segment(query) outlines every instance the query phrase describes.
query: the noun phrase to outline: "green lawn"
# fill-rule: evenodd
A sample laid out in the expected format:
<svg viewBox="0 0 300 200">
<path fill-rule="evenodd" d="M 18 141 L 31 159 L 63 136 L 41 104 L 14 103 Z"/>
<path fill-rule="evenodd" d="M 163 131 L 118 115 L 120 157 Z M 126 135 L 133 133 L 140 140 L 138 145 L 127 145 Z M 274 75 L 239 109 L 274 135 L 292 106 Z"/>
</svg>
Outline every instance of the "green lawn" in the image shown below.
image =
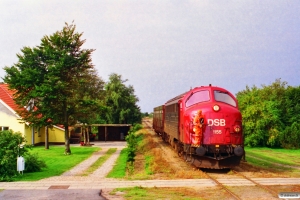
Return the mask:
<svg viewBox="0 0 300 200">
<path fill-rule="evenodd" d="M 125 149 L 122 149 L 120 155 L 117 160 L 113 168 L 109 173 L 107 176 L 109 178 L 124 178 L 126 174 L 127 160 L 127 148 L 123 148 Z"/>
<path fill-rule="evenodd" d="M 71 147 L 72 155 L 64 155 L 64 146 L 52 146 L 46 151 L 42 145 L 37 147 L 33 147 L 31 151 L 32 153 L 37 152 L 40 158 L 41 158 L 46 162 L 47 168 L 43 169 L 41 172 L 27 173 L 24 170 L 24 174 L 15 178 L 14 181 L 34 181 L 53 176 L 59 175 L 75 166 L 92 155 L 92 153 L 101 150 L 97 147 Z M 25 163 L 26 166 L 26 160 Z"/>
<path fill-rule="evenodd" d="M 192 188 L 184 188 L 186 187 L 178 188 L 161 188 L 155 187 L 151 188 L 135 187 L 131 187 L 129 188 L 120 188 L 114 189 L 111 193 L 111 195 L 113 195 L 117 192 L 121 192 L 125 193 L 124 195 L 125 199 L 136 200 L 141 200 L 139 199 L 148 200 L 159 199 L 178 200 L 202 200 L 201 196 L 207 196 L 207 194 L 203 195 L 203 189 L 202 192 Z M 223 195 L 223 193 L 219 191 L 218 195 Z M 215 190 L 213 190 L 214 194 L 216 194 Z M 205 193 L 207 190 L 206 188 Z"/>
<path fill-rule="evenodd" d="M 267 161 L 281 164 L 288 165 L 300 166 L 300 148 L 299 150 L 281 149 L 275 149 L 264 147 L 257 147 L 253 148 L 245 147 L 246 154 L 246 158 L 248 161 L 248 157 L 250 160 L 250 157 L 256 157 L 264 160 Z"/>
</svg>

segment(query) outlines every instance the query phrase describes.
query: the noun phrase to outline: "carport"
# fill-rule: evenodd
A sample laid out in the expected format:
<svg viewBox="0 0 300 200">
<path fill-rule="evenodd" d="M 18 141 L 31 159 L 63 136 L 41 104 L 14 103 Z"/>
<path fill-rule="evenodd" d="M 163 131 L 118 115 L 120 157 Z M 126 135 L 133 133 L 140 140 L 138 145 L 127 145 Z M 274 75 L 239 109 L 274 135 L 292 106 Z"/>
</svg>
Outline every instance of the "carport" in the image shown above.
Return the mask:
<svg viewBox="0 0 300 200">
<path fill-rule="evenodd" d="M 73 133 L 71 135 L 71 141 L 78 137 L 78 141 L 81 136 L 82 138 L 82 128 L 83 126 L 87 128 L 90 127 L 97 127 L 98 131 L 96 134 L 96 141 L 124 141 L 126 136 L 127 136 L 129 129 L 130 131 L 131 124 L 96 124 L 86 125 L 78 124 L 74 126 L 77 128 L 77 130 Z M 79 131 L 78 129 L 79 127 L 80 129 Z"/>
<path fill-rule="evenodd" d="M 90 126 L 94 126 L 98 127 L 98 141 L 123 141 L 127 135 L 129 130 L 130 130 L 131 124 L 94 124 Z"/>
</svg>

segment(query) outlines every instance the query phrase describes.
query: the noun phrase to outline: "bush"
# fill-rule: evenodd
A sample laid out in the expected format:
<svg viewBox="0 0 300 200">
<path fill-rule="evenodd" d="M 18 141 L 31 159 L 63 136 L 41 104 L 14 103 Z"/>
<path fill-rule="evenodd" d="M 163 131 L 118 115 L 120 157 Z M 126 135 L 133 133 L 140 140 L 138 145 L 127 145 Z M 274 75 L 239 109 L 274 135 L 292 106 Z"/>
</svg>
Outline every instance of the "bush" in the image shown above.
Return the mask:
<svg viewBox="0 0 300 200">
<path fill-rule="evenodd" d="M 137 131 L 143 128 L 141 124 L 136 124 L 129 130 L 128 134 L 125 139 L 126 139 L 128 147 L 128 153 L 127 162 L 129 162 L 133 163 L 135 160 L 135 153 L 137 149 L 137 145 L 139 140 L 139 138 L 136 134 Z"/>
<path fill-rule="evenodd" d="M 127 154 L 128 152 L 127 161 L 127 162 L 131 162 L 132 163 L 136 160 L 134 159 L 137 146 L 137 137 L 135 133 L 130 131 L 129 131 L 128 135 L 126 136 L 127 146 L 128 144 L 128 149 Z"/>
<path fill-rule="evenodd" d="M 40 159 L 38 156 L 38 154 L 36 153 L 32 154 L 28 153 L 24 156 L 25 160 L 25 171 L 28 172 L 37 172 L 42 170 L 42 168 L 46 168 L 47 167 L 45 161 Z"/>
<path fill-rule="evenodd" d="M 286 127 L 286 129 L 282 132 L 281 137 L 281 144 L 283 148 L 292 149 L 298 149 L 300 146 L 299 142 L 300 140 L 300 124 L 299 124 L 296 122 L 294 122 L 291 127 Z"/>
<path fill-rule="evenodd" d="M 131 130 L 133 132 L 137 132 L 139 130 L 143 128 L 142 124 L 134 124 Z"/>
<path fill-rule="evenodd" d="M 21 149 L 19 145 L 25 142 L 25 140 L 21 135 L 19 132 L 15 133 L 11 130 L 7 130 L 5 131 L 0 131 L 0 181 L 11 181 L 13 177 L 18 175 L 17 168 L 17 158 L 19 155 L 21 156 L 28 151 L 26 147 L 28 147 L 29 146 L 25 146 Z"/>
</svg>

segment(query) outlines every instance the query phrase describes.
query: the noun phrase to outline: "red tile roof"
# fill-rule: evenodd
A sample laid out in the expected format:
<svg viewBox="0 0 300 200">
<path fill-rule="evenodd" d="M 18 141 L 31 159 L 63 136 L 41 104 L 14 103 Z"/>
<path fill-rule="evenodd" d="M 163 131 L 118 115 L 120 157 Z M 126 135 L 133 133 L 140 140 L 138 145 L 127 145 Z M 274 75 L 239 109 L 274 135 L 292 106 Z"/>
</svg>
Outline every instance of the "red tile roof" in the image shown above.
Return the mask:
<svg viewBox="0 0 300 200">
<path fill-rule="evenodd" d="M 9 88 L 8 84 L 2 83 L 0 83 L 0 99 L 12 109 L 15 111 L 19 110 L 18 109 L 18 106 L 13 99 L 13 97 L 14 91 L 9 89 Z"/>
<path fill-rule="evenodd" d="M 13 109 L 16 113 L 19 108 L 19 107 L 15 102 L 13 99 L 13 96 L 15 92 L 14 91 L 9 89 L 9 85 L 4 83 L 0 83 L 0 99 L 12 109 Z M 60 128 L 64 128 L 64 126 L 62 125 L 56 125 Z"/>
</svg>

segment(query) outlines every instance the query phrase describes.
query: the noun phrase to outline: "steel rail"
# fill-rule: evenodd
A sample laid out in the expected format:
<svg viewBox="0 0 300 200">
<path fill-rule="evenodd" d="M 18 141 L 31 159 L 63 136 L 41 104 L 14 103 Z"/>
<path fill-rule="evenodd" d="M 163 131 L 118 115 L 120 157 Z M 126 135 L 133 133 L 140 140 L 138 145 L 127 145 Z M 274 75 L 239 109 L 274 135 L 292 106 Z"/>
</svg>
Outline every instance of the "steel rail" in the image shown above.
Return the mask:
<svg viewBox="0 0 300 200">
<path fill-rule="evenodd" d="M 224 185 L 221 183 L 216 179 L 205 172 L 204 173 L 212 180 L 219 186 L 225 190 L 232 196 L 236 199 L 241 200 L 241 198 L 239 197 L 231 191 Z"/>
<path fill-rule="evenodd" d="M 271 189 L 255 181 L 250 178 L 249 178 L 242 174 L 234 170 L 230 170 L 237 174 L 250 181 L 256 185 L 271 193 L 274 197 L 278 198 L 278 193 Z"/>
<path fill-rule="evenodd" d="M 278 193 L 269 188 L 253 180 L 238 172 L 232 169 L 230 170 L 232 171 L 240 176 L 248 180 L 254 184 L 262 188 L 266 191 L 271 193 L 274 197 L 278 198 Z M 233 197 L 236 199 L 241 200 L 241 198 L 228 189 L 225 185 L 221 183 L 215 178 L 211 176 L 207 173 L 203 171 L 207 176 L 208 177 L 213 181 L 219 186 L 222 188 Z M 143 121 L 147 128 L 152 128 L 151 125 L 151 123 L 147 121 Z M 163 151 L 165 151 L 164 147 L 162 146 L 161 146 Z"/>
</svg>

